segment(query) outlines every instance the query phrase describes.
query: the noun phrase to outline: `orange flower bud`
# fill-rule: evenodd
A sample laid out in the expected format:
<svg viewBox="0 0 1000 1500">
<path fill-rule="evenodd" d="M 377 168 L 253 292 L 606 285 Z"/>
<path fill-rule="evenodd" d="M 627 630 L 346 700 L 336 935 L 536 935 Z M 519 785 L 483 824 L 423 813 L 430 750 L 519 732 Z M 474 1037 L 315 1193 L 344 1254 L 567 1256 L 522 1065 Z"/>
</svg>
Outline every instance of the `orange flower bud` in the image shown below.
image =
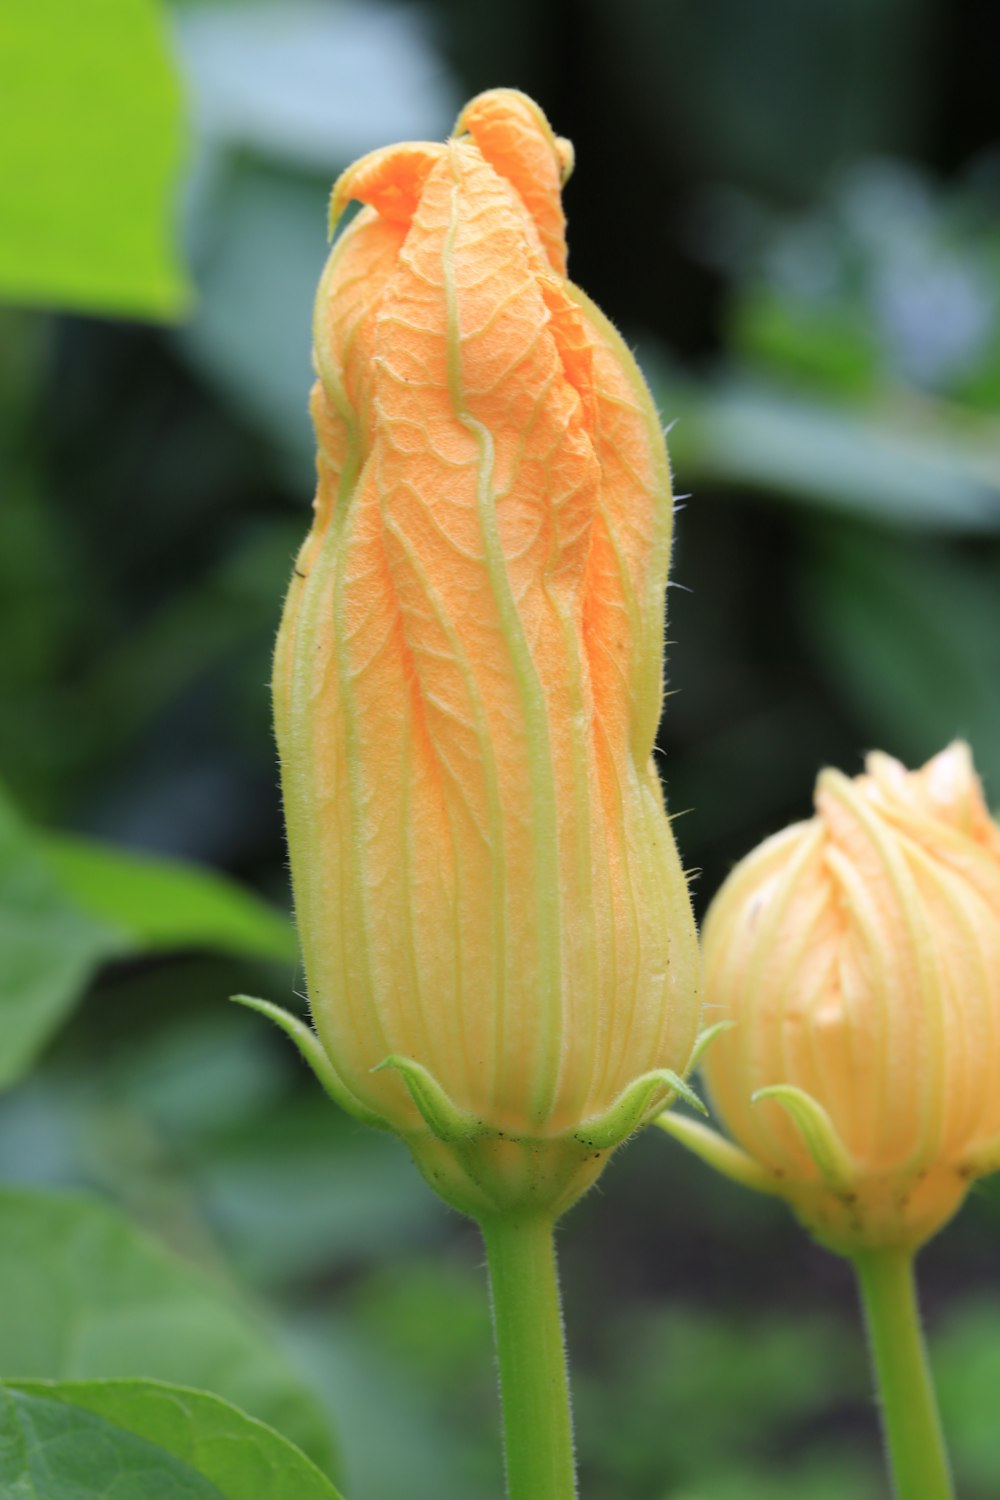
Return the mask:
<svg viewBox="0 0 1000 1500">
<path fill-rule="evenodd" d="M 573 158 L 531 99 L 500 89 L 473 100 L 448 143 L 393 145 L 356 162 L 334 187 L 333 219 L 352 198 L 365 205 L 336 243 L 320 284 L 316 311 L 313 413 L 319 448 L 315 519 L 295 569 L 277 647 L 273 692 L 296 906 L 315 1025 L 338 1097 L 361 1115 L 406 1135 L 426 1172 L 462 1207 L 530 1195 L 571 1200 L 594 1175 L 607 1150 L 639 1123 L 688 1065 L 699 1019 L 696 945 L 689 900 L 651 755 L 661 704 L 664 601 L 672 519 L 669 468 L 658 416 L 635 363 L 614 329 L 566 277 L 561 186 Z"/>
<path fill-rule="evenodd" d="M 956 1211 L 972 1178 L 1000 1166 L 1000 830 L 989 818 L 967 746 L 956 743 L 914 773 L 882 753 L 868 756 L 867 774 L 852 781 L 832 769 L 820 774 L 814 818 L 767 840 L 735 869 L 712 904 L 704 929 L 705 986 L 709 1004 L 736 1025 L 713 1045 L 705 1064 L 706 1081 L 722 1121 L 757 1166 L 741 1171 L 735 1156 L 717 1164 L 786 1197 L 817 1238 L 844 1253 L 880 1246 L 917 1247 Z"/>
</svg>

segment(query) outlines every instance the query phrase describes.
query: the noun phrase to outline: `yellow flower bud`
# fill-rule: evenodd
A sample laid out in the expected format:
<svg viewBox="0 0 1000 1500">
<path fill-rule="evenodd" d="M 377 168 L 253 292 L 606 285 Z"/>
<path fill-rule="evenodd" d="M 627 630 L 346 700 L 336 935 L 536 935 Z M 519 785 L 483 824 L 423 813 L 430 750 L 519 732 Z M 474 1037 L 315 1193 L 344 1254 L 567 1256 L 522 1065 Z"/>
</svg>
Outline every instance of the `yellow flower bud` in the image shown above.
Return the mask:
<svg viewBox="0 0 1000 1500">
<path fill-rule="evenodd" d="M 688 895 L 651 754 L 661 706 L 664 603 L 672 520 L 669 468 L 658 416 L 634 360 L 613 328 L 566 276 L 561 187 L 573 158 L 531 99 L 500 89 L 471 101 L 448 143 L 395 145 L 361 159 L 335 185 L 333 217 L 353 198 L 365 205 L 333 247 L 316 302 L 314 418 L 319 450 L 314 524 L 297 561 L 275 655 L 274 705 L 296 906 L 313 1016 L 331 1089 L 359 1115 L 405 1135 L 425 1171 L 445 1195 L 475 1213 L 506 1200 L 570 1201 L 592 1180 L 608 1150 L 646 1117 L 688 1066 L 699 1020 L 696 943 Z"/>
<path fill-rule="evenodd" d="M 1000 1165 L 1000 831 L 988 815 L 967 746 L 956 743 L 914 773 L 883 753 L 868 756 L 867 774 L 852 780 L 830 769 L 818 777 L 815 817 L 764 842 L 736 868 L 717 895 L 706 920 L 703 943 L 707 1005 L 736 1024 L 714 1044 L 703 1066 L 712 1101 L 732 1136 L 757 1165 L 741 1172 L 736 1157 L 716 1164 L 785 1196 L 818 1239 L 845 1254 L 878 1246 L 917 1247 L 956 1211 L 972 1178 Z"/>
</svg>

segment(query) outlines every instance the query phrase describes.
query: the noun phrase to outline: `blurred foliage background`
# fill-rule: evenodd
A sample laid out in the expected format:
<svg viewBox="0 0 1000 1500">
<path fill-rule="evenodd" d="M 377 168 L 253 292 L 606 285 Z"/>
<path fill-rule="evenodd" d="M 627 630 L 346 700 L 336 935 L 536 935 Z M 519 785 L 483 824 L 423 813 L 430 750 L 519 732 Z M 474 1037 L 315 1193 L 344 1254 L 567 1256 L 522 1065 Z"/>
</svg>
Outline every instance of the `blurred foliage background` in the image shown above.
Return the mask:
<svg viewBox="0 0 1000 1500">
<path fill-rule="evenodd" d="M 277 1035 L 224 999 L 247 988 L 286 1002 L 302 984 L 284 911 L 288 898 L 266 681 L 283 591 L 311 498 L 312 445 L 307 416 L 311 296 L 325 256 L 325 201 L 333 176 L 357 154 L 393 139 L 444 136 L 464 98 L 500 82 L 529 90 L 578 149 L 568 195 L 572 273 L 635 343 L 670 431 L 680 513 L 669 618 L 671 692 L 660 737 L 669 799 L 699 907 L 757 838 L 808 812 L 814 773 L 827 761 L 853 772 L 873 744 L 916 764 L 958 734 L 970 739 L 994 805 L 1000 798 L 1000 160 L 995 101 L 996 11 L 987 0 L 514 0 L 493 7 L 454 0 L 186 0 L 128 30 L 103 0 L 112 27 L 82 55 L 52 32 L 52 101 L 85 81 L 91 101 L 70 120 L 23 92 L 20 142 L 0 138 L 0 162 L 62 172 L 51 233 L 66 250 L 59 265 L 17 258 L 17 234 L 0 220 L 0 569 L 5 624 L 0 725 L 0 925 L 11 962 L 0 986 L 6 1052 L 0 1101 L 0 1174 L 7 1184 L 88 1188 L 258 1305 L 308 1401 L 285 1428 L 320 1458 L 332 1422 L 346 1493 L 369 1500 L 495 1500 L 502 1487 L 482 1255 L 474 1232 L 430 1198 L 399 1147 L 340 1118 Z M 593 1500 L 874 1500 L 883 1494 L 875 1422 L 847 1268 L 808 1244 L 781 1207 L 716 1181 L 662 1137 L 632 1144 L 562 1230 L 566 1314 L 575 1361 L 583 1490 Z M 987 1183 L 923 1259 L 924 1289 L 943 1402 L 965 1500 L 990 1500 L 1000 1468 L 1000 1191 Z M 160 235 L 139 236 L 151 174 L 176 187 L 175 258 Z M 152 855 L 197 862 L 240 883 L 215 883 Z M 16 73 L 16 25 L 0 41 Z"/>
</svg>

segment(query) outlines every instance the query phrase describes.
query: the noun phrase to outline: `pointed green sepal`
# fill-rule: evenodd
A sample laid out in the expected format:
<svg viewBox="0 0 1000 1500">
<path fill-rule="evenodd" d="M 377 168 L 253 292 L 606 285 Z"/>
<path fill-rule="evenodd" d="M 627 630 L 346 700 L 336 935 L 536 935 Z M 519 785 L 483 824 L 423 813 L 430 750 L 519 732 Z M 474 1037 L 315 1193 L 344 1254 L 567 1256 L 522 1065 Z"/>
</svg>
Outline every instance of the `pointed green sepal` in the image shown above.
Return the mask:
<svg viewBox="0 0 1000 1500">
<path fill-rule="evenodd" d="M 707 1107 L 696 1092 L 691 1087 L 686 1080 L 670 1070 L 663 1070 L 662 1077 L 670 1083 L 672 1097 L 668 1098 L 664 1107 L 669 1108 L 677 1097 L 690 1107 L 707 1117 L 709 1112 Z"/>
<path fill-rule="evenodd" d="M 856 1165 L 843 1143 L 826 1109 L 808 1093 L 791 1085 L 774 1085 L 757 1091 L 752 1097 L 754 1103 L 769 1099 L 773 1100 L 784 1108 L 798 1128 L 809 1153 L 828 1186 L 837 1194 L 850 1193 L 855 1187 L 858 1175 Z"/>
<path fill-rule="evenodd" d="M 387 1128 L 384 1120 L 359 1101 L 336 1072 L 317 1035 L 303 1021 L 272 1002 L 255 997 L 239 994 L 230 997 L 232 1001 L 270 1019 L 292 1040 L 327 1094 L 340 1108 L 367 1124 L 382 1129 Z"/>
<path fill-rule="evenodd" d="M 754 1158 L 710 1127 L 685 1115 L 666 1111 L 656 1117 L 653 1123 L 686 1147 L 708 1165 L 738 1184 L 769 1195 L 780 1195 L 779 1183 Z"/>
<path fill-rule="evenodd" d="M 687 1075 L 692 1073 L 699 1065 L 706 1051 L 719 1035 L 732 1029 L 736 1023 L 731 1020 L 722 1020 L 707 1028 L 698 1035 L 686 1070 Z"/>
<path fill-rule="evenodd" d="M 697 1110 L 707 1114 L 704 1104 L 678 1074 L 668 1069 L 660 1069 L 641 1075 L 625 1088 L 611 1107 L 604 1115 L 587 1122 L 573 1133 L 576 1140 L 587 1147 L 601 1150 L 614 1148 L 646 1123 L 651 1112 L 658 1112 L 678 1097 Z M 664 1089 L 670 1090 L 666 1097 L 662 1097 Z"/>
<path fill-rule="evenodd" d="M 391 1069 L 400 1073 L 413 1101 L 432 1134 L 445 1144 L 467 1142 L 483 1134 L 485 1129 L 481 1121 L 455 1104 L 431 1072 L 424 1066 L 411 1059 L 394 1054 L 387 1057 L 371 1071 L 376 1072 Z"/>
</svg>

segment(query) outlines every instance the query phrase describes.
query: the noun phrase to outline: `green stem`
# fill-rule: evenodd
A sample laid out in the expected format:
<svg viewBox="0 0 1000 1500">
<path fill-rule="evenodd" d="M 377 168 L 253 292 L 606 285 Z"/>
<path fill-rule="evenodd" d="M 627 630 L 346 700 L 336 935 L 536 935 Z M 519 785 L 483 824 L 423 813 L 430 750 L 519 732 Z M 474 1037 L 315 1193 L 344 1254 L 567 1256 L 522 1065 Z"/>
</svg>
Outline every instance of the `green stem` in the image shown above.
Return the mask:
<svg viewBox="0 0 1000 1500">
<path fill-rule="evenodd" d="M 569 1386 L 561 1316 L 554 1241 L 554 1225 L 548 1217 L 499 1216 L 481 1223 L 488 1261 L 503 1410 L 508 1500 L 574 1500 L 576 1492 Z"/>
<path fill-rule="evenodd" d="M 912 1251 L 892 1248 L 861 1252 L 854 1259 L 881 1405 L 884 1438 L 898 1500 L 953 1500 L 953 1487 L 918 1310 Z"/>
</svg>

